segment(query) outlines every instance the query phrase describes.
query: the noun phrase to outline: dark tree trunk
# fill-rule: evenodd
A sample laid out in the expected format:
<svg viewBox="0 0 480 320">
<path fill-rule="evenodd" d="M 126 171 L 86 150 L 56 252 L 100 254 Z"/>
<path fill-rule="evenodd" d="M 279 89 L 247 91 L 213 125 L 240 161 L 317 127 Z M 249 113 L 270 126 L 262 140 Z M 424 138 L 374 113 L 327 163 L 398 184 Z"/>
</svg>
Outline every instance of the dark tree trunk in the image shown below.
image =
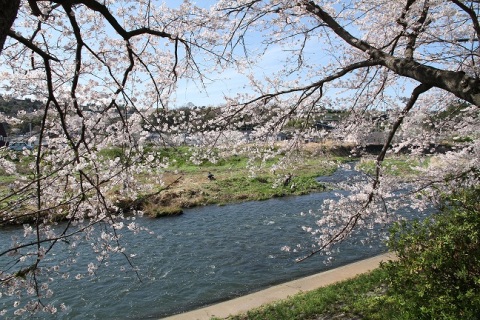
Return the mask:
<svg viewBox="0 0 480 320">
<path fill-rule="evenodd" d="M 480 79 L 474 78 L 467 75 L 461 71 L 455 71 L 443 70 L 421 64 L 412 60 L 393 57 L 384 53 L 379 50 L 372 50 L 371 56 L 381 61 L 381 64 L 399 75 L 408 77 L 416 80 L 423 84 L 433 87 L 440 88 L 452 93 L 458 97 L 480 107 Z"/>
<path fill-rule="evenodd" d="M 20 5 L 20 0 L 0 0 L 0 55 L 3 50 L 7 35 L 12 25 L 16 18 L 17 13 Z"/>
</svg>

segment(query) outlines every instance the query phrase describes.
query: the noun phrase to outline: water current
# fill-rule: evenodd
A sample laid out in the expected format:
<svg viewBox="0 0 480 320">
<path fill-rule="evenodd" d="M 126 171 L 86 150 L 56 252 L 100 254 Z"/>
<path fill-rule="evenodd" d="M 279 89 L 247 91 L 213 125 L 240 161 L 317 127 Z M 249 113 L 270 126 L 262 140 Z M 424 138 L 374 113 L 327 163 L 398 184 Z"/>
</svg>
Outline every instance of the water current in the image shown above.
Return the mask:
<svg viewBox="0 0 480 320">
<path fill-rule="evenodd" d="M 152 231 L 133 235 L 127 232 L 121 242 L 129 248 L 130 259 L 138 269 L 138 275 L 129 267 L 121 268 L 127 264 L 122 256 L 112 258 L 109 265 L 98 269 L 95 276 L 77 280 L 73 277 L 55 280 L 50 283 L 55 293 L 53 302 L 63 302 L 68 308 L 54 316 L 48 315 L 47 319 L 136 319 L 157 318 L 193 309 L 255 291 L 283 282 L 309 275 L 385 252 L 385 246 L 374 243 L 364 246 L 354 238 L 342 244 L 334 261 L 327 265 L 321 256 L 313 257 L 301 263 L 294 261 L 303 254 L 281 251 L 282 246 L 308 245 L 311 240 L 301 227 L 314 225 L 315 217 L 305 213 L 320 206 L 323 200 L 334 197 L 334 193 L 329 191 L 310 195 L 272 199 L 266 201 L 241 203 L 223 206 L 208 206 L 185 210 L 183 215 L 169 218 L 155 219 L 137 219 Z M 58 244 L 50 259 L 62 259 L 69 257 L 76 259 L 76 263 L 62 266 L 59 275 L 68 270 L 73 275 L 86 272 L 86 265 L 95 258 L 87 244 L 71 252 L 66 245 Z M 15 234 L 21 234 L 21 229 L 9 229 L 0 231 L 0 247 L 4 247 Z M 351 172 L 339 171 L 329 182 L 350 176 Z M 0 308 L 12 308 L 13 300 L 8 300 L 3 296 Z"/>
</svg>

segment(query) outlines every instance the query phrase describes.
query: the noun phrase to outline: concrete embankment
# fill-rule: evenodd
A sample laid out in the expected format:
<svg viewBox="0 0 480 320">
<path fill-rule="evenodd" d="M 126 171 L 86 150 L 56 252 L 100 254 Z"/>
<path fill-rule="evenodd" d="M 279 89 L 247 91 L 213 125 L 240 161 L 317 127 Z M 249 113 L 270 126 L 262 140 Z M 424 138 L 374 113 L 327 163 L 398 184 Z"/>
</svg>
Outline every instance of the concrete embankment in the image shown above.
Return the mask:
<svg viewBox="0 0 480 320">
<path fill-rule="evenodd" d="M 346 280 L 360 274 L 368 272 L 378 267 L 382 261 L 386 261 L 394 259 L 394 254 L 388 253 L 363 260 L 330 270 L 317 274 L 278 285 L 251 294 L 199 309 L 164 318 L 170 320 L 207 320 L 213 317 L 224 318 L 233 315 L 243 313 L 251 309 L 259 307 L 262 305 L 285 299 L 296 294 L 309 291 L 341 281 Z"/>
</svg>

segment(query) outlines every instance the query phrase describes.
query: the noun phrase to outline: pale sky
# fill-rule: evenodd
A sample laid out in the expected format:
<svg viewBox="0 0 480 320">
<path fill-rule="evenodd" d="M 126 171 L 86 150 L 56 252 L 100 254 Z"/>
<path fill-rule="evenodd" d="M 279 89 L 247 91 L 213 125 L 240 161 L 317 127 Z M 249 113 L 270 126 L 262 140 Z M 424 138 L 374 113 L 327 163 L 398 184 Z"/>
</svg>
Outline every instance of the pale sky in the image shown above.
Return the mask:
<svg viewBox="0 0 480 320">
<path fill-rule="evenodd" d="M 178 83 L 178 89 L 173 96 L 176 99 L 175 106 L 182 106 L 190 102 L 197 106 L 219 105 L 223 102 L 225 96 L 234 96 L 238 93 L 252 92 L 249 88 L 250 85 L 247 77 L 232 68 L 224 70 L 222 73 L 204 74 L 211 80 L 205 80 L 205 89 L 200 82 L 196 83 L 194 81 L 181 79 Z M 255 61 L 256 65 L 251 71 L 256 75 L 271 75 L 277 71 L 279 67 L 289 54 L 288 52 L 278 46 L 272 46 L 265 53 L 263 59 Z M 251 44 L 248 49 L 253 50 L 260 49 L 253 44 L 262 42 L 259 34 L 249 33 L 249 39 L 247 41 Z M 191 2 L 207 8 L 218 1 L 213 0 L 199 0 Z M 166 0 L 167 5 L 174 7 L 178 6 L 184 1 L 176 0 Z M 209 70 L 201 70 L 207 72 Z"/>
<path fill-rule="evenodd" d="M 182 106 L 189 102 L 197 106 L 217 105 L 223 102 L 225 96 L 234 96 L 238 93 L 246 93 L 251 92 L 249 81 L 246 75 L 242 74 L 231 68 L 229 68 L 220 73 L 206 74 L 209 79 L 204 82 L 205 88 L 203 88 L 201 83 L 196 83 L 191 80 L 188 81 L 183 79 L 178 82 L 178 89 L 175 95 L 176 101 L 175 106 Z M 254 66 L 252 70 L 256 75 L 264 74 L 269 75 L 277 71 L 279 65 L 282 59 L 285 59 L 287 53 L 280 48 L 275 48 L 267 51 L 263 59 L 257 62 L 258 66 Z"/>
<path fill-rule="evenodd" d="M 208 69 L 208 61 L 199 65 L 207 65 L 201 72 L 205 75 L 204 83 L 205 87 L 198 81 L 179 79 L 178 88 L 171 96 L 175 101 L 170 104 L 171 107 L 180 107 L 192 102 L 195 106 L 216 106 L 224 103 L 225 96 L 234 96 L 239 93 L 247 93 L 251 92 L 250 83 L 246 76 L 231 68 L 226 69 L 221 72 L 213 72 Z M 275 74 L 277 70 L 283 66 L 284 62 L 291 54 L 286 50 L 289 48 L 282 48 L 276 45 L 272 45 L 267 51 L 262 58 L 255 60 L 255 64 L 250 71 L 260 78 L 264 76 L 271 76 Z M 309 42 L 304 54 L 308 55 L 309 62 L 324 62 L 330 58 L 322 55 L 321 50 L 317 50 L 315 43 Z M 253 50 L 260 49 L 261 35 L 257 33 L 248 33 L 248 41 L 250 45 L 249 50 Z M 302 83 L 313 81 L 305 75 L 305 71 L 298 74 L 294 74 L 289 80 L 298 80 Z M 159 0 L 154 2 L 159 3 L 164 2 L 171 7 L 177 7 L 183 3 L 183 0 Z M 193 2 L 201 6 L 208 7 L 217 2 L 216 0 L 198 0 Z M 201 62 L 202 56 L 195 56 Z"/>
</svg>

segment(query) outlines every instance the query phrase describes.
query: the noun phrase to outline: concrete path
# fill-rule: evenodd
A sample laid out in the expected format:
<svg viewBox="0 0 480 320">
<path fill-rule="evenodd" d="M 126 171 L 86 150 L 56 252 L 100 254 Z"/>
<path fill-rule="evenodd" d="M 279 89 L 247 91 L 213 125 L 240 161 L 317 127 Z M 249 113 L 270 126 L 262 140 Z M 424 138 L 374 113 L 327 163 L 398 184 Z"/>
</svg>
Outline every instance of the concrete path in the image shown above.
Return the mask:
<svg viewBox="0 0 480 320">
<path fill-rule="evenodd" d="M 334 269 L 310 276 L 271 287 L 267 289 L 227 301 L 199 309 L 165 318 L 169 320 L 208 320 L 214 317 L 222 318 L 246 312 L 251 309 L 279 300 L 284 299 L 299 293 L 309 291 L 341 281 L 372 270 L 378 267 L 380 262 L 395 259 L 392 254 L 388 253 L 353 263 Z"/>
</svg>

